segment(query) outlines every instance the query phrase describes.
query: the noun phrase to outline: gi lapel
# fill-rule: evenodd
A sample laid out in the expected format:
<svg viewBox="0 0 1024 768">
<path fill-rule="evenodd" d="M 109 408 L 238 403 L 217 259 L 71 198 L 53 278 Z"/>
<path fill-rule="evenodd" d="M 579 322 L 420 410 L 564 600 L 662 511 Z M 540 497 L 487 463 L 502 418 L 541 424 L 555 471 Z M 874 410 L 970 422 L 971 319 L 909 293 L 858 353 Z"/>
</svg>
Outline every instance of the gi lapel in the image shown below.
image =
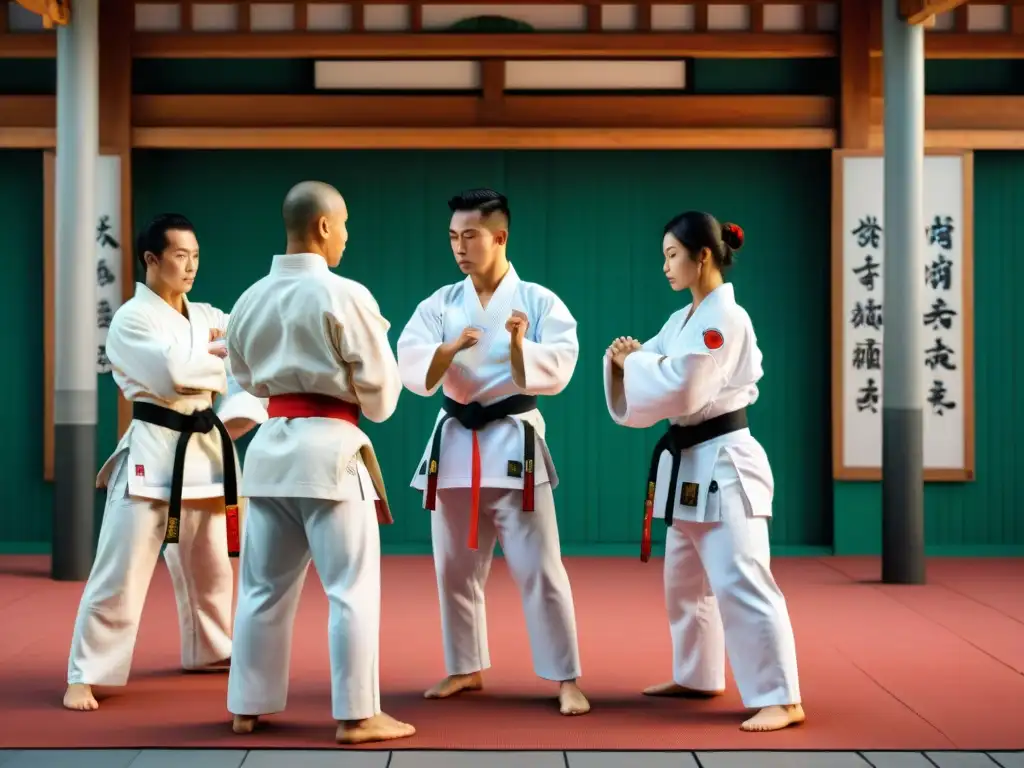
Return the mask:
<svg viewBox="0 0 1024 768">
<path fill-rule="evenodd" d="M 503 334 L 507 336 L 505 324 L 511 313 L 516 297 L 520 281 L 514 267 L 510 264 L 509 269 L 491 298 L 485 310 L 481 305 L 475 288 L 467 276 L 463 298 L 464 310 L 471 323 L 482 330 L 481 338 L 475 346 L 465 351 L 465 358 L 460 362 L 470 368 L 475 367 L 485 360 L 491 347 Z"/>
<path fill-rule="evenodd" d="M 184 300 L 188 321 L 190 325 L 191 341 L 191 356 L 195 357 L 204 353 L 208 350 L 209 342 L 210 329 L 207 324 L 205 316 L 200 313 L 193 310 L 186 297 Z"/>
</svg>

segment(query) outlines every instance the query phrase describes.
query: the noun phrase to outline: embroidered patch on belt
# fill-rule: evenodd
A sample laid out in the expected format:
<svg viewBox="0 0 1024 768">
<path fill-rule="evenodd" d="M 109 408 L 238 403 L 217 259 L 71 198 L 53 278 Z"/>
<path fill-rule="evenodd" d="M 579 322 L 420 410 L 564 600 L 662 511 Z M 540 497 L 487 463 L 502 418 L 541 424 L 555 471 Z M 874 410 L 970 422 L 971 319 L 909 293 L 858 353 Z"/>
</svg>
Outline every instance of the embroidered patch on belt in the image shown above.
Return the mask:
<svg viewBox="0 0 1024 768">
<path fill-rule="evenodd" d="M 681 504 L 687 506 L 696 507 L 699 493 L 699 484 L 696 483 L 684 482 L 681 489 Z"/>
<path fill-rule="evenodd" d="M 523 468 L 521 462 L 509 460 L 507 464 L 507 474 L 509 477 L 518 478 L 522 477 Z"/>
<path fill-rule="evenodd" d="M 719 485 L 718 487 L 717 481 L 713 481 L 710 483 L 709 488 L 709 493 L 716 493 L 718 490 Z"/>
<path fill-rule="evenodd" d="M 135 475 L 138 477 L 144 477 L 145 475 L 144 465 L 138 463 L 135 467 Z"/>
<path fill-rule="evenodd" d="M 427 474 L 426 473 L 427 464 L 425 460 L 421 463 L 421 464 L 419 468 L 418 474 L 423 475 Z"/>
</svg>

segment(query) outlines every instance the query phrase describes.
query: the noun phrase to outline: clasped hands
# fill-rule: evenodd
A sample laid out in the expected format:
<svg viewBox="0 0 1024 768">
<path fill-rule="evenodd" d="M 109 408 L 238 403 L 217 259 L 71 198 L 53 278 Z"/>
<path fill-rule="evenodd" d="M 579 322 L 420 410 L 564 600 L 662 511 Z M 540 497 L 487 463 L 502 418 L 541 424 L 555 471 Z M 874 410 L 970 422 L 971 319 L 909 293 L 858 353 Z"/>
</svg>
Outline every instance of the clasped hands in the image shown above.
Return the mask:
<svg viewBox="0 0 1024 768">
<path fill-rule="evenodd" d="M 630 337 L 617 337 L 611 344 L 606 351 L 606 355 L 614 366 L 620 369 L 624 367 L 625 360 L 628 355 L 642 348 L 642 343 Z"/>
<path fill-rule="evenodd" d="M 211 328 L 209 331 L 209 337 L 208 352 L 212 355 L 216 356 L 222 359 L 226 359 L 228 355 L 225 337 L 225 331 L 221 329 L 215 329 Z"/>
</svg>

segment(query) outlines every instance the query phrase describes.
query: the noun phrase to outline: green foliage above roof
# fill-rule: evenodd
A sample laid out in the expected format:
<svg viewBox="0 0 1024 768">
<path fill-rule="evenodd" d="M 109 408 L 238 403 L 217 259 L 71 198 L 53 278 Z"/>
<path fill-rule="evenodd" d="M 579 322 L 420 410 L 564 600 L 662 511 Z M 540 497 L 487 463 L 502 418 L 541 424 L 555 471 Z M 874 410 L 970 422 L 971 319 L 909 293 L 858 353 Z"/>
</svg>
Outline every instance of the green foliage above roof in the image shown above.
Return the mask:
<svg viewBox="0 0 1024 768">
<path fill-rule="evenodd" d="M 515 19 L 496 15 L 484 15 L 465 18 L 449 26 L 446 31 L 453 32 L 480 33 L 494 33 L 503 34 L 508 33 L 531 32 L 535 31 L 531 24 Z"/>
</svg>

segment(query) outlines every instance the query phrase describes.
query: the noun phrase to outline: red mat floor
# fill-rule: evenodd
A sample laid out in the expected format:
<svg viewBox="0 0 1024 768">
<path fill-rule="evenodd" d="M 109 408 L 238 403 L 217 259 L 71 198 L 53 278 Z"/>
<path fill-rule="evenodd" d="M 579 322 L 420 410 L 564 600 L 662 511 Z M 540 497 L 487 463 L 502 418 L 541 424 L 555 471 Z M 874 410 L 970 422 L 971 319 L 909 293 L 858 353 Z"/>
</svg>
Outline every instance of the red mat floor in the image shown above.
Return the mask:
<svg viewBox="0 0 1024 768">
<path fill-rule="evenodd" d="M 416 737 L 383 745 L 384 749 L 729 750 L 741 749 L 918 750 L 995 750 L 1024 748 L 1024 560 L 931 560 L 927 587 L 879 586 L 880 565 L 875 558 L 805 558 L 776 560 L 775 572 L 788 598 L 796 633 L 807 724 L 772 734 L 745 734 L 736 728 L 744 713 L 731 680 L 728 695 L 710 702 L 655 700 L 638 695 L 644 686 L 670 677 L 670 644 L 662 600 L 661 560 L 645 565 L 633 559 L 572 558 L 566 560 L 575 593 L 584 670 L 581 683 L 594 705 L 591 715 L 569 719 L 556 714 L 553 686 L 533 677 L 521 607 L 503 561 L 496 560 L 487 593 L 493 668 L 486 677 L 487 691 L 445 701 L 424 701 L 422 691 L 444 675 L 433 568 L 428 557 L 385 557 L 381 679 L 385 710 L 418 726 Z M 82 583 L 56 583 L 48 579 L 48 557 L 0 557 L 0 748 L 145 747 L 319 748 L 329 746 L 333 731 L 329 706 L 326 600 L 316 580 L 309 578 L 297 620 L 288 711 L 268 720 L 269 727 L 244 738 L 230 732 L 225 674 L 182 675 L 177 669 L 178 643 L 173 597 L 166 569 L 160 564 L 149 595 L 129 686 L 101 701 L 98 713 L 72 713 L 61 708 L 68 646 Z"/>
</svg>

